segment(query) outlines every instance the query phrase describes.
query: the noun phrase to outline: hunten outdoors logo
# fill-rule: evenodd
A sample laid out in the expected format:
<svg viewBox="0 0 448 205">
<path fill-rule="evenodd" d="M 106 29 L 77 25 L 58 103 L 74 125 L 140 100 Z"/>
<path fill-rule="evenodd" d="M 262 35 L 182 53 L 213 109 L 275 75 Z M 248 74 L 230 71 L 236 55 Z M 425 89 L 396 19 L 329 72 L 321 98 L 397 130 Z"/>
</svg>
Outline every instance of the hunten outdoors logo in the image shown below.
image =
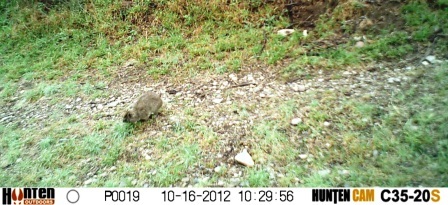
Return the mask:
<svg viewBox="0 0 448 205">
<path fill-rule="evenodd" d="M 50 205 L 54 204 L 55 200 L 55 188 L 2 188 L 2 205 Z"/>
</svg>

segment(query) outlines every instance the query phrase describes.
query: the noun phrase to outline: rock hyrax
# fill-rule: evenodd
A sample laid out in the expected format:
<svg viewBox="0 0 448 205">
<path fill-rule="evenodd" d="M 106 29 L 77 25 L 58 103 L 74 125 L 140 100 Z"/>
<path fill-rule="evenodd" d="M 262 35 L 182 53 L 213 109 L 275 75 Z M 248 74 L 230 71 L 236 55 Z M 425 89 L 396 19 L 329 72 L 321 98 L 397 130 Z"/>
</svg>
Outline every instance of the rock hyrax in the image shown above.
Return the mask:
<svg viewBox="0 0 448 205">
<path fill-rule="evenodd" d="M 152 115 L 156 115 L 157 114 L 159 109 L 162 105 L 162 101 L 159 95 L 153 92 L 149 91 L 147 92 L 146 92 L 136 100 L 132 106 L 126 111 L 123 120 L 123 122 L 130 122 L 145 121 L 149 119 Z"/>
</svg>

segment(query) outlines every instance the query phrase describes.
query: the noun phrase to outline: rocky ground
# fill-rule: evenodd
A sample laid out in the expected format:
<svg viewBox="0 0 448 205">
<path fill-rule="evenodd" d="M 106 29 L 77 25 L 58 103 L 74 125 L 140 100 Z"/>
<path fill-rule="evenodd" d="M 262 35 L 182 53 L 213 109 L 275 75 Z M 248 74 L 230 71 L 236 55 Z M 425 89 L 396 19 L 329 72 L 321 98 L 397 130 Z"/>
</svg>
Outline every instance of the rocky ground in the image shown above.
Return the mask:
<svg viewBox="0 0 448 205">
<path fill-rule="evenodd" d="M 92 100 L 82 96 L 60 100 L 64 103 L 59 103 L 53 106 L 50 97 L 43 97 L 35 102 L 24 105 L 21 96 L 26 90 L 34 88 L 28 83 L 24 83 L 20 86 L 15 95 L 7 100 L 0 114 L 0 123 L 8 125 L 18 125 L 23 128 L 44 126 L 48 122 L 42 119 L 48 119 L 50 113 L 61 112 L 67 115 L 73 114 L 87 113 L 90 119 L 100 119 L 121 120 L 123 111 L 144 91 L 150 90 L 161 94 L 164 104 L 160 119 L 166 127 L 170 128 L 170 123 L 182 117 L 175 113 L 182 113 L 187 108 L 193 108 L 198 111 L 207 113 L 214 112 L 215 116 L 212 121 L 204 121 L 205 124 L 213 126 L 215 130 L 225 125 L 250 124 L 253 120 L 274 117 L 275 113 L 270 113 L 269 109 L 281 102 L 303 96 L 311 92 L 321 93 L 331 91 L 350 98 L 368 97 L 380 102 L 392 93 L 400 90 L 401 86 L 410 80 L 409 73 L 420 65 L 416 63 L 399 62 L 370 65 L 362 69 L 354 68 L 333 71 L 327 70 L 306 70 L 307 76 L 285 82 L 279 79 L 278 73 L 272 70 L 265 70 L 259 69 L 253 72 L 249 71 L 224 75 L 210 74 L 203 74 L 178 82 L 171 82 L 168 78 L 155 81 L 145 76 L 138 76 L 131 81 L 123 78 L 118 74 L 115 80 L 105 87 L 110 96 L 105 98 L 96 98 Z M 256 107 L 257 111 L 249 121 L 239 121 L 234 105 L 243 105 L 247 107 Z M 124 72 L 131 72 L 136 69 L 130 60 L 120 69 Z M 424 69 L 430 69 L 433 64 L 439 64 L 441 60 L 430 63 L 423 61 Z"/>
</svg>

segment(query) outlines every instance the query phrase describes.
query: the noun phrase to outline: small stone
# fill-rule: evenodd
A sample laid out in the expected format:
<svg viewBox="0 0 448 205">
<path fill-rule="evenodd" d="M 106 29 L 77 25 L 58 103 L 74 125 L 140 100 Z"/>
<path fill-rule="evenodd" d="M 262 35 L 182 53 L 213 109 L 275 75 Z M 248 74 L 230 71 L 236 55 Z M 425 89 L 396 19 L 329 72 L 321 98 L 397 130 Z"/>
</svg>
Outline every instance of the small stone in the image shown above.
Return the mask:
<svg viewBox="0 0 448 205">
<path fill-rule="evenodd" d="M 5 122 L 9 119 L 13 118 L 13 116 L 9 116 L 5 117 L 0 120 L 0 122 Z"/>
<path fill-rule="evenodd" d="M 300 92 L 304 92 L 306 89 L 307 88 L 303 85 L 299 85 L 298 88 L 299 93 Z"/>
<path fill-rule="evenodd" d="M 327 127 L 331 125 L 331 123 L 326 121 L 322 124 L 326 127 Z"/>
<path fill-rule="evenodd" d="M 186 178 L 182 178 L 181 181 L 185 183 L 189 182 L 190 180 L 190 178 L 188 177 L 184 177 Z"/>
<path fill-rule="evenodd" d="M 304 30 L 303 32 L 303 36 L 306 37 L 308 36 L 308 34 L 307 30 Z"/>
<path fill-rule="evenodd" d="M 364 47 L 365 43 L 362 41 L 358 41 L 357 43 L 356 41 L 355 47 L 360 48 Z"/>
<path fill-rule="evenodd" d="M 119 101 L 117 101 L 119 100 L 108 103 L 107 107 L 116 107 L 118 105 Z"/>
<path fill-rule="evenodd" d="M 214 170 L 217 174 L 218 173 L 222 171 L 222 167 L 220 166 L 218 166 L 214 168 Z"/>
<path fill-rule="evenodd" d="M 199 179 L 199 183 L 207 183 L 209 181 L 210 177 L 205 177 L 201 179 Z"/>
<path fill-rule="evenodd" d="M 343 75 L 351 75 L 351 72 L 347 71 L 345 71 L 344 70 Z"/>
<path fill-rule="evenodd" d="M 282 29 L 277 32 L 278 35 L 287 36 L 295 32 L 295 30 L 293 29 Z"/>
<path fill-rule="evenodd" d="M 327 169 L 323 170 L 318 171 L 318 174 L 322 176 L 325 176 L 331 173 L 331 171 Z"/>
<path fill-rule="evenodd" d="M 309 156 L 306 154 L 301 154 L 300 153 L 299 158 L 304 159 L 305 159 Z"/>
<path fill-rule="evenodd" d="M 67 105 L 66 104 L 65 109 L 72 109 L 73 107 L 73 105 Z"/>
<path fill-rule="evenodd" d="M 422 65 L 426 66 L 429 65 L 429 62 L 425 60 L 426 61 L 422 61 Z"/>
<path fill-rule="evenodd" d="M 81 100 L 82 99 L 78 97 L 76 100 L 76 102 L 80 102 Z"/>
<path fill-rule="evenodd" d="M 232 178 L 229 180 L 231 185 L 233 186 L 237 186 L 240 182 L 241 180 L 238 178 Z"/>
<path fill-rule="evenodd" d="M 119 185 L 119 187 L 127 187 L 127 183 L 125 181 L 121 181 Z"/>
<path fill-rule="evenodd" d="M 96 179 L 92 178 L 87 180 L 84 182 L 84 185 L 89 185 L 97 181 Z"/>
<path fill-rule="evenodd" d="M 429 56 L 428 56 L 424 59 L 426 60 L 430 63 L 432 64 L 436 63 L 436 57 L 431 55 Z"/>
<path fill-rule="evenodd" d="M 219 103 L 223 102 L 224 99 L 222 98 L 215 98 L 217 99 L 213 99 L 213 103 L 219 104 Z"/>
<path fill-rule="evenodd" d="M 348 175 L 349 173 L 349 171 L 347 170 L 342 170 L 338 171 L 338 174 L 343 175 Z"/>
<path fill-rule="evenodd" d="M 291 121 L 291 125 L 297 125 L 302 122 L 302 119 L 300 118 L 293 118 Z"/>
<path fill-rule="evenodd" d="M 218 180 L 217 185 L 220 186 L 224 186 L 225 185 L 224 181 L 220 180 Z"/>
<path fill-rule="evenodd" d="M 229 77 L 232 81 L 237 82 L 238 81 L 238 77 L 234 74 L 233 73 L 229 75 Z"/>
<path fill-rule="evenodd" d="M 109 170 L 110 171 L 114 171 L 118 168 L 116 166 L 112 166 Z"/>
<path fill-rule="evenodd" d="M 249 74 L 247 77 L 247 81 L 251 82 L 255 82 L 255 80 L 252 74 Z"/>
<path fill-rule="evenodd" d="M 248 153 L 246 149 L 245 149 L 240 153 L 239 153 L 235 156 L 235 160 L 240 163 L 246 166 L 250 167 L 254 166 L 254 162 L 252 158 L 249 153 Z"/>
<path fill-rule="evenodd" d="M 373 150 L 373 153 L 372 153 L 374 157 L 377 157 L 379 153 L 378 150 Z"/>
</svg>

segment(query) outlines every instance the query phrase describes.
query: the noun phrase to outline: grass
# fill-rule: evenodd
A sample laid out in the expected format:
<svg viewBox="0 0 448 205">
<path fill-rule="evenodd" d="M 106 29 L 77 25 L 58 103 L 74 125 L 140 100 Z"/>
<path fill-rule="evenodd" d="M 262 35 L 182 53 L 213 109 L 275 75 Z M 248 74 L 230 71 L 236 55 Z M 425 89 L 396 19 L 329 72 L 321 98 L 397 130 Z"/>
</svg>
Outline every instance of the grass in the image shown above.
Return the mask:
<svg viewBox="0 0 448 205">
<path fill-rule="evenodd" d="M 448 158 L 447 99 L 448 77 L 447 64 L 435 68 L 433 73 L 423 75 L 401 92 L 383 100 L 386 107 L 366 98 L 352 99 L 341 98 L 337 92 L 306 92 L 302 96 L 275 103 L 269 108 L 261 108 L 270 119 L 255 121 L 248 126 L 243 136 L 226 136 L 209 127 L 210 119 L 219 114 L 203 111 L 198 107 L 186 107 L 176 120 L 169 121 L 170 127 L 162 132 L 153 133 L 146 129 L 152 126 L 163 127 L 162 123 L 154 121 L 132 125 L 113 120 L 93 118 L 85 113 L 66 114 L 62 112 L 49 113 L 42 127 L 24 127 L 19 123 L 0 123 L 0 180 L 6 186 L 107 186 L 164 186 L 179 185 L 186 178 L 200 186 L 210 186 L 230 178 L 240 178 L 239 186 L 263 187 L 276 186 L 444 186 L 448 181 Z M 289 23 L 278 6 L 257 1 L 236 1 L 223 5 L 221 1 L 199 1 L 195 4 L 179 1 L 138 1 L 131 5 L 101 0 L 89 1 L 71 0 L 64 3 L 35 3 L 26 6 L 27 1 L 0 1 L 0 106 L 24 113 L 49 99 L 50 106 L 62 106 L 64 102 L 78 98 L 95 99 L 110 96 L 115 91 L 108 87 L 119 73 L 127 70 L 120 66 L 130 59 L 138 60 L 136 69 L 156 80 L 165 77 L 174 81 L 209 73 L 222 76 L 247 70 L 254 65 L 262 65 L 262 69 L 277 69 L 286 79 L 298 76 L 308 79 L 313 78 L 306 69 L 338 70 L 348 67 L 360 68 L 369 63 L 398 60 L 415 51 L 417 43 L 425 45 L 435 28 L 448 29 L 446 9 L 435 9 L 424 3 L 413 1 L 403 6 L 401 12 L 407 28 L 397 31 L 384 29 L 380 35 L 366 34 L 370 42 L 358 50 L 351 39 L 323 48 L 320 43 L 339 37 L 335 29 L 344 15 L 342 7 L 336 12 L 334 18 L 323 17 L 307 38 L 299 31 L 287 37 L 277 36 L 276 31 Z M 220 155 L 230 147 L 239 148 L 248 144 L 257 166 L 252 168 L 244 168 L 225 161 Z M 239 120 L 249 120 L 258 107 L 233 103 L 231 111 L 238 111 Z M 296 126 L 290 126 L 290 120 L 301 113 L 304 121 Z M 448 47 L 445 42 L 438 41 L 437 52 L 446 52 Z M 349 8 L 362 9 L 362 4 L 352 2 Z M 213 171 L 216 166 L 221 166 L 220 172 Z M 446 5 L 445 1 L 438 1 L 439 5 Z M 92 178 L 91 184 L 83 184 Z M 339 80 L 345 76 L 334 76 Z M 307 105 L 308 111 L 301 110 Z"/>
</svg>

